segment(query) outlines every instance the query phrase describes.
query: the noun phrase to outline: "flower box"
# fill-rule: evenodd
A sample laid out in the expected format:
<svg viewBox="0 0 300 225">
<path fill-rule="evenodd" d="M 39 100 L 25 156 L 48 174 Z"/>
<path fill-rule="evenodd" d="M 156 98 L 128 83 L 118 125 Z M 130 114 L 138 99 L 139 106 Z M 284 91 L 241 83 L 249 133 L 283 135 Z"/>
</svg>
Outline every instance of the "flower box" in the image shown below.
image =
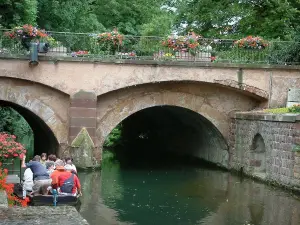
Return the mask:
<svg viewBox="0 0 300 225">
<path fill-rule="evenodd" d="M 207 52 L 197 52 L 194 54 L 189 53 L 191 52 L 180 51 L 175 53 L 175 57 L 177 60 L 184 61 L 191 61 L 206 62 L 210 62 L 211 60 L 211 53 Z"/>
<path fill-rule="evenodd" d="M 203 52 L 201 51 L 194 54 L 189 53 L 191 52 L 181 51 L 175 52 L 175 55 L 174 55 L 170 53 L 165 53 L 162 51 L 158 52 L 160 53 L 156 53 L 153 55 L 153 59 L 156 60 L 179 61 L 188 61 L 207 62 L 211 62 L 211 53 L 209 52 Z"/>
</svg>

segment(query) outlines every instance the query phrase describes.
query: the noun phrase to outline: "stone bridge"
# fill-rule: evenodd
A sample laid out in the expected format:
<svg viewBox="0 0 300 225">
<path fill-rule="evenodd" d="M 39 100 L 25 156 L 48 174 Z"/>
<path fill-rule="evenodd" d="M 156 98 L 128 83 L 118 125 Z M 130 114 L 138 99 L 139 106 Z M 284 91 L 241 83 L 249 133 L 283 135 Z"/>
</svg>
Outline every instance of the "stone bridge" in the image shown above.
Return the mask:
<svg viewBox="0 0 300 225">
<path fill-rule="evenodd" d="M 200 117 L 190 116 L 191 112 L 180 113 L 172 112 L 181 123 L 191 124 L 198 131 L 202 141 L 208 144 L 202 144 L 204 151 L 200 153 L 195 150 L 192 154 L 228 167 L 228 143 L 231 114 L 237 111 L 248 111 L 259 108 L 286 106 L 288 88 L 300 86 L 300 71 L 298 67 L 287 66 L 245 65 L 207 64 L 183 62 L 113 61 L 101 62 L 83 61 L 71 58 L 60 60 L 45 57 L 40 62 L 38 66 L 30 67 L 26 59 L 0 59 L 0 97 L 1 103 L 11 106 L 21 113 L 33 129 L 37 142 L 35 143 L 38 153 L 45 151 L 63 154 L 84 126 L 87 130 L 94 144 L 93 158 L 99 162 L 101 158 L 101 150 L 105 139 L 115 126 L 131 115 L 144 109 L 159 106 L 174 106 L 194 112 Z M 213 143 L 219 146 L 210 147 L 208 143 Z M 177 115 L 181 115 L 181 119 Z"/>
</svg>

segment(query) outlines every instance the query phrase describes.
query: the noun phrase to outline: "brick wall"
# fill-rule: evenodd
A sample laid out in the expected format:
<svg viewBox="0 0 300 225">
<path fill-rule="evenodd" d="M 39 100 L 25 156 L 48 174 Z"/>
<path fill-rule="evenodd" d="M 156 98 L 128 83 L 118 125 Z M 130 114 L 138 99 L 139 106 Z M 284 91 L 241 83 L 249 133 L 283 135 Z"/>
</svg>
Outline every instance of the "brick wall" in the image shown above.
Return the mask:
<svg viewBox="0 0 300 225">
<path fill-rule="evenodd" d="M 300 116 L 289 114 L 291 115 L 278 115 L 250 113 L 236 113 L 231 122 L 229 143 L 230 149 L 230 167 L 239 170 L 242 168 L 245 173 L 250 175 L 259 177 L 265 180 L 271 181 L 275 181 L 283 185 L 288 186 L 300 187 L 300 153 L 295 153 L 295 147 L 300 139 Z M 254 137 L 259 134 L 264 141 L 265 153 L 257 153 L 252 149 Z M 262 167 L 261 162 L 265 163 L 265 171 L 258 171 L 257 167 Z"/>
</svg>

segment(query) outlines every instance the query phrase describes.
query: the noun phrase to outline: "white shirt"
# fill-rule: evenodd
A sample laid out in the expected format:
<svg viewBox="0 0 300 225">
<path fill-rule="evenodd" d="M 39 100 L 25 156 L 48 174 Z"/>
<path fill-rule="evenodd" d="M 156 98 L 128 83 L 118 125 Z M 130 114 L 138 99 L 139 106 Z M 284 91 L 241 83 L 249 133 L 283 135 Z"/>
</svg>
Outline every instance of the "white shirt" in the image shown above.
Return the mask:
<svg viewBox="0 0 300 225">
<path fill-rule="evenodd" d="M 28 191 L 32 191 L 32 186 L 34 185 L 33 182 L 33 174 L 30 168 L 27 168 L 24 173 L 23 180 L 24 180 L 23 187 L 24 189 Z"/>
<path fill-rule="evenodd" d="M 69 165 L 73 168 L 71 169 L 74 170 L 77 174 L 77 170 L 75 165 L 73 163 L 72 165 L 68 164 Z"/>
</svg>

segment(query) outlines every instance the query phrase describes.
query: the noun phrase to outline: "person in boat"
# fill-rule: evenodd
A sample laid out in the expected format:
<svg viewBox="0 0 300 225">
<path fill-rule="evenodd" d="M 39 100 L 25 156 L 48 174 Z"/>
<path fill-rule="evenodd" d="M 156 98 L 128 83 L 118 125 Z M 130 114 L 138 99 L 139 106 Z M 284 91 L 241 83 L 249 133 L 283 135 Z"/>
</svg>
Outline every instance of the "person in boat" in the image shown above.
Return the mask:
<svg viewBox="0 0 300 225">
<path fill-rule="evenodd" d="M 76 167 L 73 163 L 73 159 L 70 157 L 66 157 L 65 159 L 65 163 L 66 165 L 70 165 L 72 167 L 72 171 L 73 169 L 77 174 L 77 170 Z"/>
<path fill-rule="evenodd" d="M 40 159 L 41 165 L 42 163 L 45 167 L 46 166 L 47 156 L 47 154 L 46 153 L 42 153 L 41 156 L 41 161 Z"/>
<path fill-rule="evenodd" d="M 61 173 L 65 172 L 64 163 L 62 160 L 57 160 L 55 163 L 55 170 L 51 173 L 50 178 L 51 176 L 52 181 L 51 185 L 53 189 L 57 189 L 58 182 L 58 178 Z"/>
<path fill-rule="evenodd" d="M 43 186 L 50 186 L 51 184 L 51 180 L 47 171 L 45 167 L 40 162 L 40 156 L 36 155 L 33 159 L 33 160 L 28 163 L 25 163 L 26 156 L 23 157 L 22 162 L 22 167 L 25 168 L 30 168 L 33 174 L 33 184 L 34 184 L 32 188 L 32 195 L 37 195 L 41 193 L 41 190 Z"/>
<path fill-rule="evenodd" d="M 30 168 L 26 168 L 24 172 L 23 179 L 23 191 L 30 192 L 32 192 L 32 188 L 34 184 L 33 181 L 33 173 L 31 169 Z"/>
<path fill-rule="evenodd" d="M 65 171 L 61 173 L 60 174 L 58 178 L 58 193 L 61 195 L 68 195 L 77 196 L 77 193 L 80 197 L 82 194 L 81 189 L 81 185 L 77 175 L 71 172 L 73 170 L 72 166 L 67 164 L 66 166 L 65 164 Z"/>
<path fill-rule="evenodd" d="M 54 170 L 55 166 L 55 163 L 52 161 L 47 161 L 45 164 L 48 174 L 51 175 Z"/>
<path fill-rule="evenodd" d="M 51 153 L 48 157 L 48 161 L 51 161 L 56 162 L 57 158 L 56 155 L 52 154 Z"/>
</svg>

